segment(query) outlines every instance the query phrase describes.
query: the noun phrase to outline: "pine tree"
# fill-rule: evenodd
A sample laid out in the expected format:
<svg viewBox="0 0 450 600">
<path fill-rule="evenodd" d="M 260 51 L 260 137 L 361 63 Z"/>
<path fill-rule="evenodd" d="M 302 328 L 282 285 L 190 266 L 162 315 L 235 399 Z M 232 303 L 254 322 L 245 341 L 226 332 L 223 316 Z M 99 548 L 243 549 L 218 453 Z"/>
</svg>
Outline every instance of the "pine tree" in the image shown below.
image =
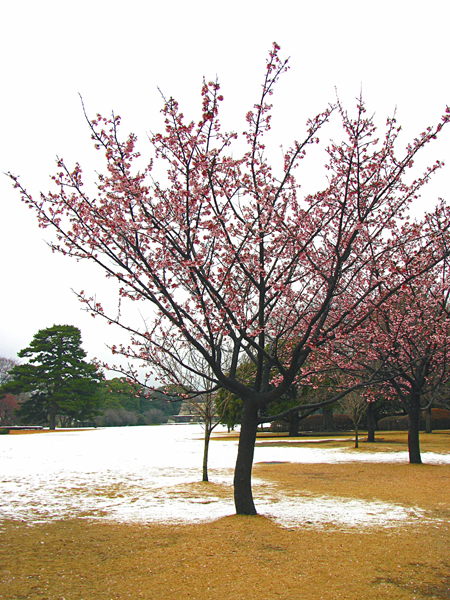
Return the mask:
<svg viewBox="0 0 450 600">
<path fill-rule="evenodd" d="M 7 391 L 18 393 L 28 392 L 30 398 L 22 404 L 19 414 L 24 422 L 49 423 L 50 429 L 55 430 L 57 415 L 67 422 L 89 419 L 99 413 L 100 398 L 98 393 L 98 383 L 102 377 L 94 365 L 85 361 L 86 354 L 81 345 L 81 333 L 77 327 L 66 325 L 55 325 L 37 332 L 29 346 L 18 353 L 18 357 L 29 359 L 27 363 L 16 366 L 11 371 L 12 381 L 6 384 Z"/>
</svg>

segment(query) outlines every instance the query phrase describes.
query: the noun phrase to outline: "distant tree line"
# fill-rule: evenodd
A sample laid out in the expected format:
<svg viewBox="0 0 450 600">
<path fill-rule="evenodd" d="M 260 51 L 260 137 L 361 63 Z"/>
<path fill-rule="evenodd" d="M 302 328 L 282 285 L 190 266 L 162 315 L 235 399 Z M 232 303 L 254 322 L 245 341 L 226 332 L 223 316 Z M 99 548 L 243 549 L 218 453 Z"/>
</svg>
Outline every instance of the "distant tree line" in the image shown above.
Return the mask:
<svg viewBox="0 0 450 600">
<path fill-rule="evenodd" d="M 103 381 L 99 389 L 100 403 L 103 412 L 94 418 L 95 424 L 101 427 L 135 425 L 145 425 L 166 423 L 171 416 L 178 414 L 181 407 L 181 402 L 175 394 L 166 394 L 163 389 L 159 390 L 149 390 L 136 384 L 131 384 L 124 378 L 116 378 Z"/>
<path fill-rule="evenodd" d="M 157 424 L 166 422 L 170 416 L 179 412 L 180 404 L 178 396 L 159 390 L 153 391 L 129 382 L 124 378 L 106 380 L 96 365 L 85 360 L 86 354 L 81 345 L 81 334 L 78 328 L 68 325 L 55 325 L 37 332 L 29 346 L 18 353 L 18 357 L 27 360 L 22 364 L 13 359 L 0 357 L 0 426 L 27 425 L 44 425 L 50 428 L 86 425 L 112 426 Z"/>
</svg>

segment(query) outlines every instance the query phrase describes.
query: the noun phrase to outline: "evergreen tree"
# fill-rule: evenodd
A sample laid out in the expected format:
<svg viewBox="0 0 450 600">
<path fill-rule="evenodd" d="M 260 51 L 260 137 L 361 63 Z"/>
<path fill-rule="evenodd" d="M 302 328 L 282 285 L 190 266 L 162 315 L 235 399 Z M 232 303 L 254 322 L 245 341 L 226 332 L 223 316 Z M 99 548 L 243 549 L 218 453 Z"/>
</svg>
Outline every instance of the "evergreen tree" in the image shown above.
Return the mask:
<svg viewBox="0 0 450 600">
<path fill-rule="evenodd" d="M 81 345 L 81 333 L 77 327 L 66 325 L 55 325 L 37 332 L 29 346 L 18 353 L 19 358 L 28 358 L 28 363 L 15 366 L 10 373 L 13 380 L 4 385 L 4 390 L 13 393 L 29 393 L 29 398 L 20 406 L 19 415 L 24 422 L 49 423 L 50 429 L 55 429 L 57 415 L 66 423 L 76 420 L 87 420 L 99 413 L 100 399 L 98 392 L 98 384 L 102 377 L 94 365 L 85 361 L 86 354 Z"/>
</svg>

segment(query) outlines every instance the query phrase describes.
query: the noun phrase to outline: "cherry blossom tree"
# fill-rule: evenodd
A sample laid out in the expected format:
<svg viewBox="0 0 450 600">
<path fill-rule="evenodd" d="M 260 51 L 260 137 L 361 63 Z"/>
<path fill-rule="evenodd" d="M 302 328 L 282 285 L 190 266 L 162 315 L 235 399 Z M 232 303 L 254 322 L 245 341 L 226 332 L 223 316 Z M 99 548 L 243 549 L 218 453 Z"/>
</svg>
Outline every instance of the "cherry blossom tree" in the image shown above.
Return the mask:
<svg viewBox="0 0 450 600">
<path fill-rule="evenodd" d="M 370 319 L 366 320 L 361 328 L 352 339 L 338 340 L 329 351 L 333 356 L 342 358 L 341 366 L 356 379 L 364 379 L 375 372 L 384 381 L 382 385 L 368 391 L 366 397 L 369 402 L 379 394 L 398 398 L 409 417 L 408 442 L 410 463 L 421 464 L 419 434 L 421 411 L 427 409 L 435 397 L 450 380 L 449 362 L 450 358 L 450 309 L 449 302 L 450 286 L 448 261 L 446 260 L 426 272 L 402 285 L 400 291 L 377 309 Z M 414 248 L 406 246 L 402 248 L 403 260 L 403 273 L 408 272 Z M 442 244 L 446 247 L 446 236 L 442 235 Z M 392 272 L 391 276 L 394 280 L 398 275 Z"/>
<path fill-rule="evenodd" d="M 98 176 L 96 194 L 85 192 L 81 165 L 71 168 L 60 158 L 54 181 L 57 189 L 36 199 L 12 176 L 25 201 L 36 210 L 40 225 L 56 229 L 54 249 L 76 258 L 93 261 L 120 284 L 120 300 L 137 302 L 146 320 L 142 327 L 133 326 L 123 311 L 117 316 L 106 314 L 98 300 L 83 293 L 78 294 L 89 310 L 126 329 L 132 338 L 129 347 L 113 347 L 114 351 L 148 364 L 163 380 L 176 376 L 165 371 L 165 356 L 180 357 L 186 344 L 210 366 L 210 392 L 223 387 L 243 400 L 240 438 L 234 481 L 237 514 L 256 514 L 251 487 L 251 475 L 259 411 L 283 396 L 295 383 L 313 376 L 307 360 L 337 336 L 349 336 L 405 284 L 443 259 L 432 226 L 425 234 L 408 219 L 408 206 L 441 163 L 435 163 L 421 176 L 407 183 L 406 175 L 417 153 L 440 132 L 450 118 L 448 107 L 439 124 L 421 133 L 398 158 L 393 151 L 399 130 L 394 118 L 388 119 L 383 139 L 378 141 L 373 120 L 367 116 L 362 98 L 358 101 L 355 117 L 350 117 L 339 102 L 307 121 L 305 135 L 285 152 L 283 167 L 276 174 L 264 152 L 270 129 L 271 98 L 277 81 L 288 65 L 279 58 L 279 48 L 275 43 L 267 59 L 260 99 L 247 114 L 246 150 L 240 157 L 232 151 L 238 134 L 221 132 L 218 107 L 223 99 L 218 82 L 203 83 L 201 119 L 188 123 L 172 97 L 164 102 L 165 132 L 151 136 L 155 156 L 144 170 L 134 169 L 136 136 L 120 141 L 118 116 L 88 120 L 95 146 L 106 154 L 106 172 Z M 298 175 L 308 146 L 318 142 L 318 132 L 335 112 L 342 122 L 344 142 L 329 145 L 327 170 L 329 178 L 327 188 L 303 199 L 299 193 Z M 411 257 L 410 269 L 391 282 L 388 271 L 397 269 L 399 247 L 414 239 L 417 253 Z M 249 358 L 257 369 L 251 385 L 239 375 L 239 364 Z M 442 204 L 436 216 L 440 231 L 448 231 L 448 209 Z M 191 364 L 179 364 L 182 370 L 196 369 Z"/>
</svg>

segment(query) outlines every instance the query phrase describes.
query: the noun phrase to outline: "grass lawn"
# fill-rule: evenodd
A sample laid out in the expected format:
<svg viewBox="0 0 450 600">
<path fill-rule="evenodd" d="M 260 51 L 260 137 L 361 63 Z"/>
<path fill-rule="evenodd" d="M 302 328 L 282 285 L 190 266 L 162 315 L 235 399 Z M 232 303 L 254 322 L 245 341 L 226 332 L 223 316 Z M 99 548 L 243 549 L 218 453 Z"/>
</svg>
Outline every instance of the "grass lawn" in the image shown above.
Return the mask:
<svg viewBox="0 0 450 600">
<path fill-rule="evenodd" d="M 386 501 L 423 509 L 423 519 L 386 528 L 374 526 L 359 529 L 334 527 L 283 528 L 264 517 L 229 517 L 202 525 L 135 525 L 77 519 L 30 525 L 25 522 L 0 522 L 0 598 L 36 600 L 159 599 L 269 600 L 400 599 L 450 599 L 450 465 L 419 465 L 352 462 L 333 464 L 256 464 L 254 476 L 287 493 Z M 450 452 L 450 431 L 421 435 L 422 451 Z M 382 432 L 372 450 L 405 450 L 406 433 Z M 351 448 L 351 437 L 347 433 L 337 442 L 328 438 L 321 442 L 299 438 L 298 443 Z M 366 452 L 370 445 L 362 443 L 358 452 Z M 264 443 L 264 435 L 257 440 Z"/>
</svg>

